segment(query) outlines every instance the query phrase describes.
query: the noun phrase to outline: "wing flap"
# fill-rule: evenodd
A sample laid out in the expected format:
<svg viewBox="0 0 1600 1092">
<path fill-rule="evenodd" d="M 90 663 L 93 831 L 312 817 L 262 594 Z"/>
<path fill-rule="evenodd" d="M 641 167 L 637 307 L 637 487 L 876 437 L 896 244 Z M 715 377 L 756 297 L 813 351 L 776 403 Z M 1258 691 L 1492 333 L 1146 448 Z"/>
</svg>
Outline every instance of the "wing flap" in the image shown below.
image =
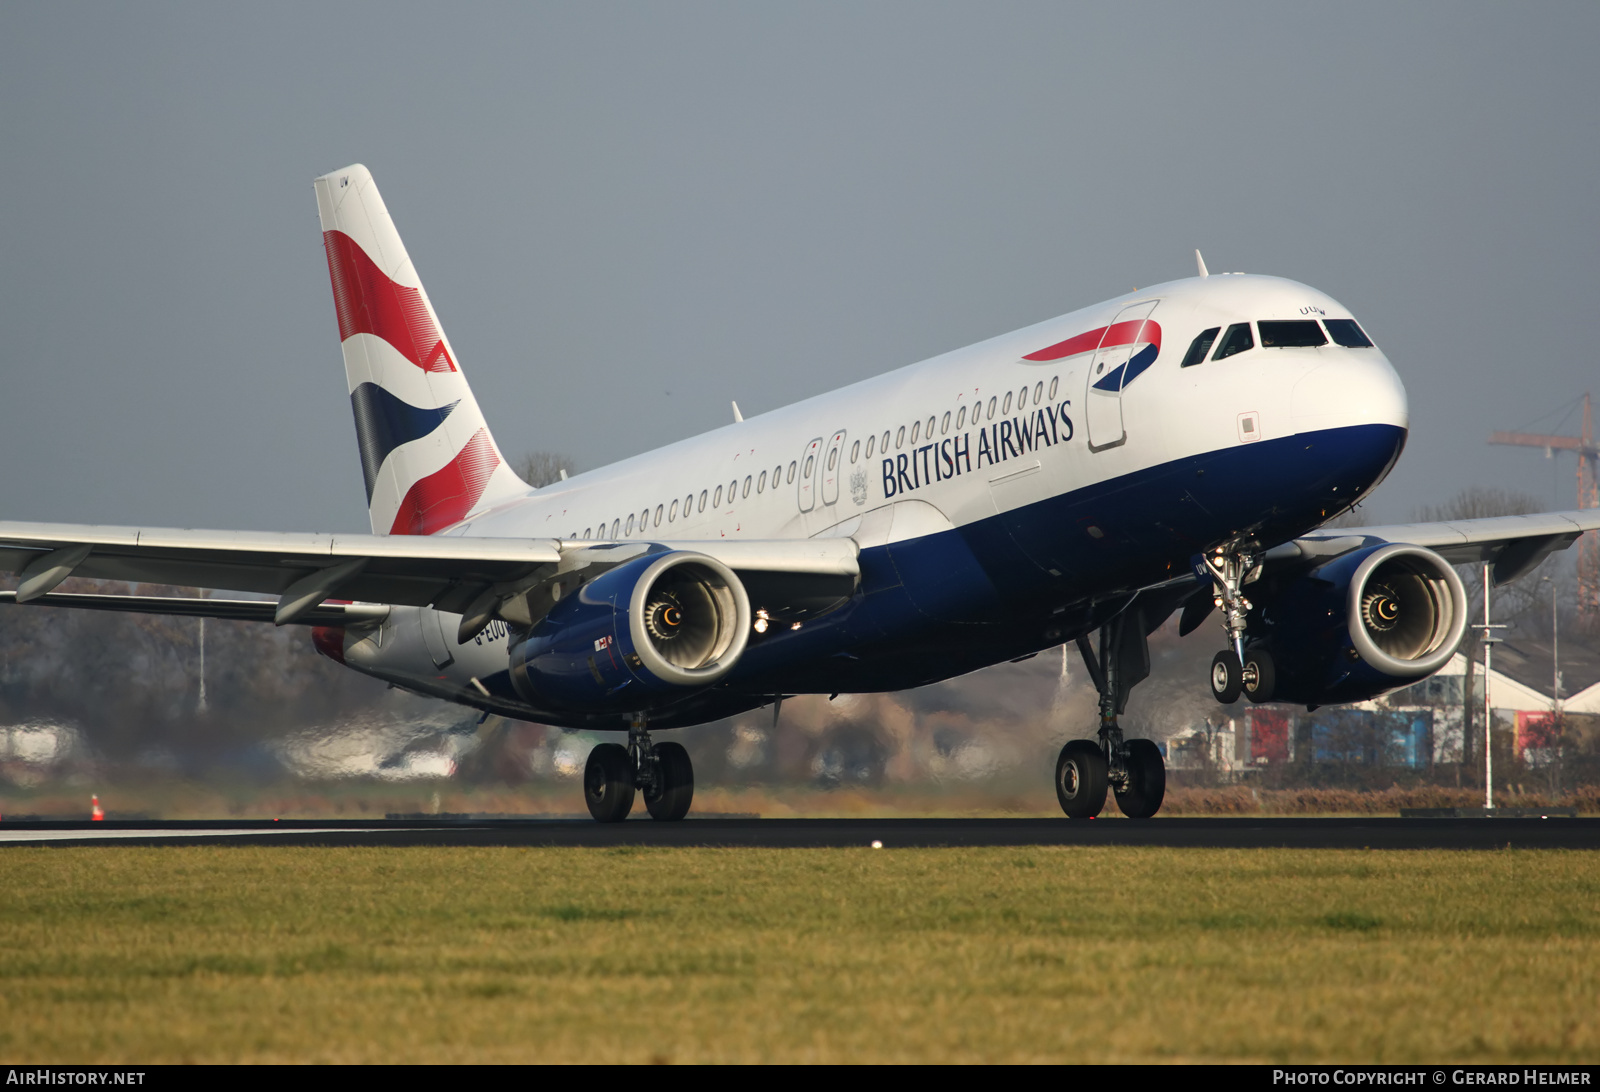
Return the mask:
<svg viewBox="0 0 1600 1092">
<path fill-rule="evenodd" d="M 276 601 L 68 593 L 52 592 L 27 601 L 25 605 L 261 622 L 275 622 Z M 377 625 L 389 615 L 390 607 L 381 604 L 352 603 L 348 604 L 324 604 L 313 608 L 292 619 L 295 623 L 314 626 L 335 625 Z M 17 603 L 17 592 L 0 590 L 0 603 Z"/>
</svg>

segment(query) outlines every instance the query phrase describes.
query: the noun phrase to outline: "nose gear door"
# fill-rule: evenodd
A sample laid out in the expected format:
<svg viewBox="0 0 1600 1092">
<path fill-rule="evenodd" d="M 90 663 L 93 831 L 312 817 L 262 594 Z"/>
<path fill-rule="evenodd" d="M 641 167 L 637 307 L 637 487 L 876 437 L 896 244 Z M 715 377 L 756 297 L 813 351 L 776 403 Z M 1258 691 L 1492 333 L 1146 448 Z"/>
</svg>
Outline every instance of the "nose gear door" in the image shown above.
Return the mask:
<svg viewBox="0 0 1600 1092">
<path fill-rule="evenodd" d="M 1086 381 L 1085 410 L 1089 451 L 1096 452 L 1120 445 L 1126 441 L 1121 394 L 1130 376 L 1130 360 L 1139 349 L 1138 364 L 1150 351 L 1144 344 L 1154 340 L 1155 350 L 1159 352 L 1159 336 L 1147 336 L 1145 321 L 1155 309 L 1159 301 L 1145 301 L 1124 308 L 1107 328 L 1100 345 L 1089 363 Z"/>
</svg>

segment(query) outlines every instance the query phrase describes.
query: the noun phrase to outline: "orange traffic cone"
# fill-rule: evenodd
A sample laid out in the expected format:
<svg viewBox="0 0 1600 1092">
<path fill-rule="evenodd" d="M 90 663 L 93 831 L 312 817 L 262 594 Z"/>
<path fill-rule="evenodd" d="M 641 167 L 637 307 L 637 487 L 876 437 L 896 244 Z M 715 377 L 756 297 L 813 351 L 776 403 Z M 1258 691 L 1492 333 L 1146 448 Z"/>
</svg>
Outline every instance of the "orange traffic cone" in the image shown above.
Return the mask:
<svg viewBox="0 0 1600 1092">
<path fill-rule="evenodd" d="M 104 821 L 105 817 L 104 812 L 99 802 L 97 795 L 92 795 L 92 802 L 91 821 Z"/>
</svg>

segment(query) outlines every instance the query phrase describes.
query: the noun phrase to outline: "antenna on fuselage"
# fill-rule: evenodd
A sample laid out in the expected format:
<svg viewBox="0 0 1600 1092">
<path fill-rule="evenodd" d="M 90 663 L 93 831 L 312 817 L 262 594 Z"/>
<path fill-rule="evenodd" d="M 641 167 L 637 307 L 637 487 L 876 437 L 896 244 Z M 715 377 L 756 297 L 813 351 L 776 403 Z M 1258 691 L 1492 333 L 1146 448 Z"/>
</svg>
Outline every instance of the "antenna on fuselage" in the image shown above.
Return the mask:
<svg viewBox="0 0 1600 1092">
<path fill-rule="evenodd" d="M 1209 273 L 1200 250 L 1196 248 L 1195 253 L 1199 277 L 1204 278 L 1208 277 Z"/>
<path fill-rule="evenodd" d="M 742 423 L 744 419 L 736 401 L 731 402 L 734 418 L 736 423 Z"/>
</svg>

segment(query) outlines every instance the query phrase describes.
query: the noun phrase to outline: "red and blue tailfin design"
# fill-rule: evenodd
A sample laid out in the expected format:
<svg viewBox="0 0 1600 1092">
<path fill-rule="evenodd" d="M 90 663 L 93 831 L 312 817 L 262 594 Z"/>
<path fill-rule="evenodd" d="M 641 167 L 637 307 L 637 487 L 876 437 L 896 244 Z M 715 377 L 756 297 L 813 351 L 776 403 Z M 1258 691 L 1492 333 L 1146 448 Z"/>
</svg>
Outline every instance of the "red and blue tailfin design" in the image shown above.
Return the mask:
<svg viewBox="0 0 1600 1092">
<path fill-rule="evenodd" d="M 316 179 L 315 185 L 373 531 L 382 534 L 432 534 L 457 524 L 474 513 L 527 494 L 528 488 L 505 464 L 369 171 L 358 164 Z"/>
</svg>

